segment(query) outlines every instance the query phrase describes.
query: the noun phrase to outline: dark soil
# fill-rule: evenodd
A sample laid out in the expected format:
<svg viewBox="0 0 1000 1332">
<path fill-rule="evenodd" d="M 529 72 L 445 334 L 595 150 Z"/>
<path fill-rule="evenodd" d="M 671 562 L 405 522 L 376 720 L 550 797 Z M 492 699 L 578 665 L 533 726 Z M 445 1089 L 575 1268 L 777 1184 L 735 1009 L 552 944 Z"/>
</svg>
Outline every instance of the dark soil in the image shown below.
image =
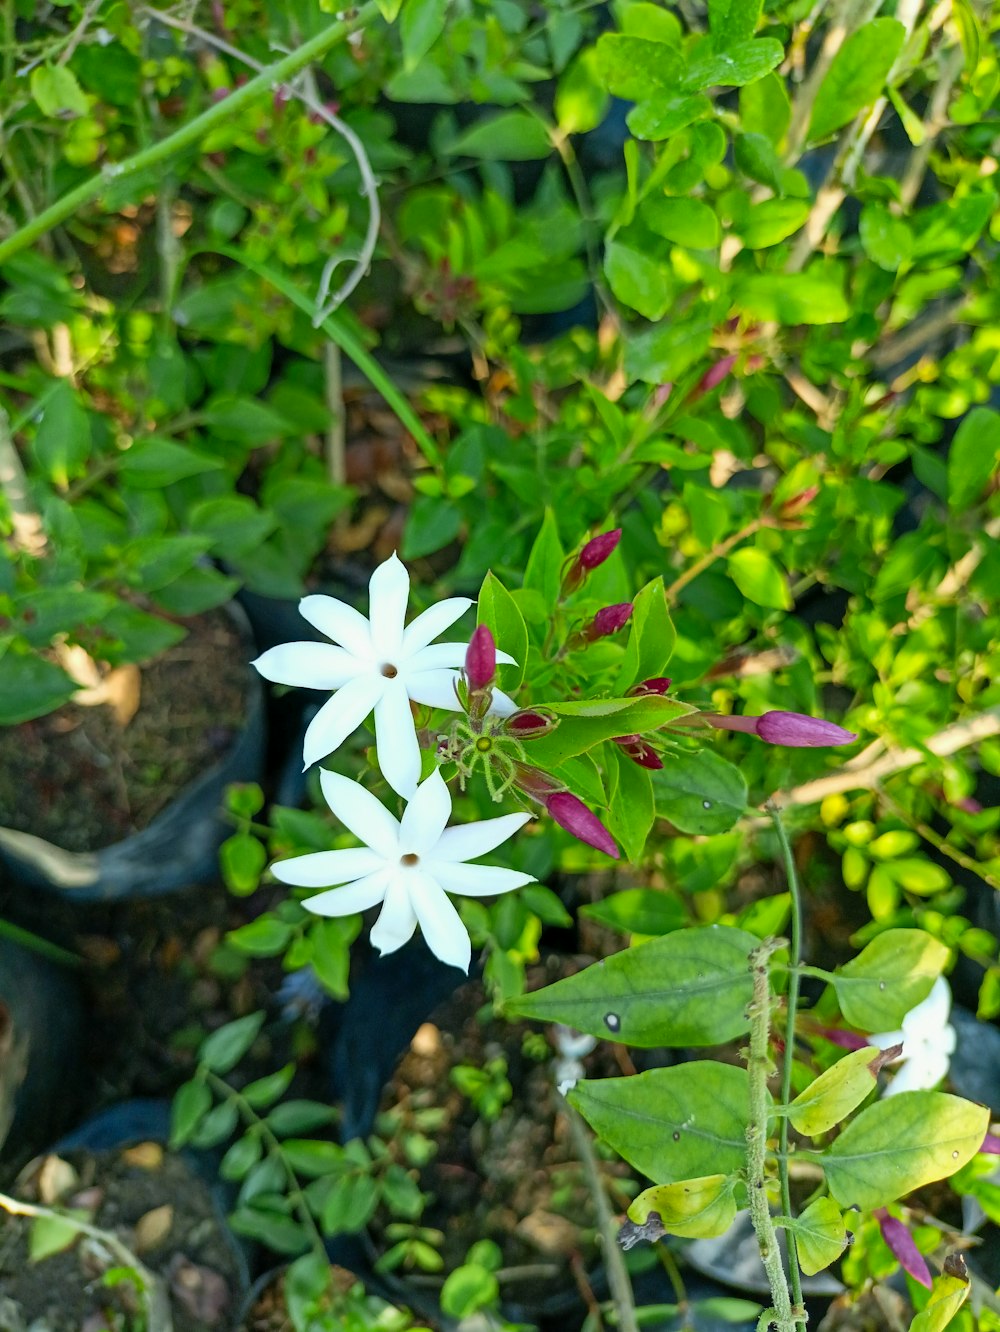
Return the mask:
<svg viewBox="0 0 1000 1332">
<path fill-rule="evenodd" d="M 419 1187 L 431 1197 L 418 1224 L 441 1230 L 445 1273 L 460 1265 L 473 1242 L 491 1238 L 503 1251 L 504 1299 L 539 1307 L 572 1295 L 598 1260 L 593 1203 L 552 1076 L 556 1048 L 537 1050 L 540 1033 L 536 1025 L 493 1018 L 480 983 L 463 985 L 420 1029 L 383 1096 L 377 1130 L 389 1139 L 390 1150 L 404 1165 L 406 1130 L 421 1132 L 434 1139 L 437 1154 L 419 1172 Z M 483 1122 L 473 1104 L 451 1083 L 451 1070 L 461 1063 L 479 1068 L 501 1053 L 505 1058 L 513 1096 L 494 1122 Z M 621 1075 L 620 1051 L 611 1042 L 601 1042 L 582 1061 L 587 1078 Z M 623 1210 L 633 1191 L 624 1186 L 630 1169 L 624 1162 L 599 1161 L 615 1210 Z M 562 958 L 529 974 L 529 990 L 541 987 L 576 969 Z M 378 1233 L 392 1217 L 378 1216 L 375 1223 L 376 1245 L 382 1252 L 390 1246 Z"/>
<path fill-rule="evenodd" d="M 145 1143 L 118 1153 L 69 1153 L 64 1160 L 75 1172 L 67 1188 L 45 1186 L 45 1170 L 53 1179 L 57 1160 L 50 1157 L 18 1191 L 23 1199 L 83 1209 L 92 1225 L 117 1236 L 147 1269 L 162 1276 L 168 1290 L 174 1332 L 199 1332 L 230 1327 L 239 1308 L 242 1284 L 239 1260 L 208 1190 L 181 1158 L 164 1152 L 157 1144 Z M 33 1219 L 7 1218 L 0 1232 L 0 1325 L 11 1332 L 43 1326 L 47 1332 L 98 1332 L 112 1326 L 137 1327 L 144 1307 L 131 1281 L 107 1282 L 106 1273 L 129 1265 L 122 1256 L 96 1237 L 80 1236 L 67 1248 L 33 1263 L 28 1256 Z"/>
<path fill-rule="evenodd" d="M 73 852 L 93 851 L 121 840 L 148 825 L 177 792 L 224 756 L 245 716 L 249 666 L 247 644 L 234 623 L 220 610 L 190 620 L 188 637 L 142 668 L 140 704 L 133 718 L 123 727 L 109 705 L 83 706 L 71 703 L 44 717 L 8 729 L 0 753 L 0 825 L 33 834 Z"/>
</svg>

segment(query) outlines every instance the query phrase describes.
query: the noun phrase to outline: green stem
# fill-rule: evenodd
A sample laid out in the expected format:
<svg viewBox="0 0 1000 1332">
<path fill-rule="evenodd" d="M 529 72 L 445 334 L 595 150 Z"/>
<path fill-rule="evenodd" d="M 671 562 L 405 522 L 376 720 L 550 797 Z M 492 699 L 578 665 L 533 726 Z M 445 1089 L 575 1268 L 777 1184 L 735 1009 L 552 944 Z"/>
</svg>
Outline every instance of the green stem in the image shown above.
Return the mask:
<svg viewBox="0 0 1000 1332">
<path fill-rule="evenodd" d="M 80 956 L 42 938 L 29 931 L 0 918 L 0 938 L 6 938 L 59 964 L 78 968 L 83 966 L 83 960 Z"/>
<path fill-rule="evenodd" d="M 0 244 L 0 263 L 23 250 L 101 195 L 110 184 L 128 176 L 163 164 L 204 138 L 210 131 L 236 117 L 255 101 L 271 93 L 276 85 L 289 81 L 301 70 L 324 55 L 337 43 L 379 14 L 378 0 L 368 0 L 348 18 L 336 21 L 294 51 L 268 66 L 245 84 L 164 139 L 136 153 L 121 163 L 109 165 L 64 195 Z"/>
<path fill-rule="evenodd" d="M 802 948 L 802 915 L 801 892 L 791 847 L 777 808 L 769 806 L 768 811 L 773 822 L 782 852 L 791 902 L 789 961 L 786 1002 L 786 1015 L 781 1087 L 781 1103 L 787 1107 L 791 1097 L 795 1034 L 801 972 L 799 968 Z M 780 1121 L 778 1161 L 782 1211 L 787 1218 L 792 1216 L 788 1159 L 789 1120 L 784 1114 Z M 800 1273 L 795 1232 L 786 1230 L 792 1298 L 795 1306 L 797 1326 L 805 1328 L 805 1319 L 797 1312 L 803 1308 Z"/>
<path fill-rule="evenodd" d="M 749 957 L 753 988 L 748 1012 L 750 1019 L 750 1045 L 748 1061 L 749 1119 L 746 1132 L 747 1150 L 747 1186 L 750 1216 L 769 1283 L 773 1305 L 761 1317 L 757 1327 L 764 1330 L 773 1324 L 781 1332 L 794 1332 L 798 1321 L 794 1315 L 787 1281 L 768 1200 L 765 1167 L 769 1108 L 767 1083 L 770 1064 L 768 1050 L 770 1031 L 770 1009 L 771 999 L 768 960 L 782 942 L 771 938 L 752 950 Z"/>
</svg>

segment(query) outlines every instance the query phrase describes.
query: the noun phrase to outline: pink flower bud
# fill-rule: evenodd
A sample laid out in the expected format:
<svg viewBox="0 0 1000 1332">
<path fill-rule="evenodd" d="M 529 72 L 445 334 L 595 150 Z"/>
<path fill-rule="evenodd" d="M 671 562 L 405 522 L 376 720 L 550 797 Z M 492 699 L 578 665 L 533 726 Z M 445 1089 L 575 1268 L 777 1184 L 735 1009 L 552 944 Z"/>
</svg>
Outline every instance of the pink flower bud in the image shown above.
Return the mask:
<svg viewBox="0 0 1000 1332">
<path fill-rule="evenodd" d="M 503 727 L 505 733 L 514 735 L 518 739 L 525 740 L 537 738 L 552 731 L 558 723 L 558 718 L 551 714 L 532 709 L 527 709 L 515 713 L 504 720 Z"/>
<path fill-rule="evenodd" d="M 819 486 L 812 486 L 790 497 L 779 505 L 776 516 L 780 523 L 795 519 L 806 510 L 819 493 Z"/>
<path fill-rule="evenodd" d="M 632 603 L 620 603 L 602 608 L 584 628 L 583 634 L 586 641 L 591 642 L 619 631 L 629 620 L 633 611 Z"/>
<path fill-rule="evenodd" d="M 522 764 L 515 764 L 515 784 L 522 793 L 544 805 L 552 795 L 564 791 L 565 787 L 556 779 L 541 770 Z"/>
<path fill-rule="evenodd" d="M 710 392 L 728 377 L 738 359 L 736 354 L 731 354 L 721 358 L 705 372 L 694 388 L 689 396 L 689 400 L 694 400 Z"/>
<path fill-rule="evenodd" d="M 470 690 L 475 692 L 484 690 L 492 684 L 496 673 L 496 652 L 495 643 L 491 632 L 485 624 L 480 624 L 474 632 L 470 640 L 465 657 L 465 673 Z"/>
<path fill-rule="evenodd" d="M 663 763 L 657 751 L 637 734 L 630 735 L 614 738 L 614 743 L 620 746 L 627 756 L 640 766 L 650 770 L 657 770 L 662 769 Z"/>
<path fill-rule="evenodd" d="M 621 536 L 621 527 L 598 535 L 587 542 L 573 561 L 563 580 L 562 589 L 564 594 L 572 592 L 581 585 L 587 574 L 605 561 L 612 553 L 619 543 Z"/>
<path fill-rule="evenodd" d="M 788 747 L 824 747 L 848 744 L 857 739 L 856 735 L 833 723 L 795 712 L 772 711 L 760 716 L 733 715 L 729 716 L 702 714 L 705 721 L 716 729 L 753 733 L 768 743 Z"/>
<path fill-rule="evenodd" d="M 577 839 L 603 852 L 613 858 L 618 859 L 620 855 L 618 848 L 608 832 L 600 821 L 578 798 L 568 791 L 559 791 L 545 799 L 545 806 L 552 819 Z"/>
<path fill-rule="evenodd" d="M 667 677 L 653 677 L 640 682 L 633 686 L 626 692 L 626 696 L 662 695 L 667 693 L 672 683 L 671 679 Z"/>
<path fill-rule="evenodd" d="M 912 1236 L 903 1222 L 891 1216 L 885 1208 L 878 1208 L 873 1214 L 878 1222 L 884 1241 L 899 1262 L 901 1266 L 914 1280 L 931 1290 L 933 1282 L 926 1261 L 917 1248 Z"/>
</svg>

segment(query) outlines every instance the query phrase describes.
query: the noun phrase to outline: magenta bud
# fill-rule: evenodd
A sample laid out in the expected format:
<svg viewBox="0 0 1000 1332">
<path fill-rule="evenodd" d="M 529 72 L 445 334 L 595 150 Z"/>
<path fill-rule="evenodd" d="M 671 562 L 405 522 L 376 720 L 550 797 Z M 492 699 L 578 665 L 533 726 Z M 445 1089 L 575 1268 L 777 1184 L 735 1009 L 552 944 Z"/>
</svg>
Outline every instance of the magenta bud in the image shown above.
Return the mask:
<svg viewBox="0 0 1000 1332">
<path fill-rule="evenodd" d="M 617 528 L 594 537 L 585 544 L 577 557 L 580 565 L 585 569 L 589 571 L 599 566 L 611 555 L 621 539 L 622 529 Z"/>
<path fill-rule="evenodd" d="M 779 505 L 776 516 L 780 522 L 784 522 L 795 519 L 806 510 L 819 493 L 819 486 L 811 486 L 789 498 Z"/>
<path fill-rule="evenodd" d="M 640 682 L 633 686 L 627 691 L 626 696 L 661 695 L 666 694 L 670 688 L 672 683 L 671 679 L 667 677 L 653 677 Z"/>
<path fill-rule="evenodd" d="M 522 764 L 515 764 L 515 784 L 522 793 L 546 806 L 550 797 L 565 790 L 564 786 L 556 779 L 541 770 Z"/>
<path fill-rule="evenodd" d="M 495 643 L 491 632 L 485 624 L 479 624 L 471 638 L 465 655 L 465 673 L 470 690 L 475 692 L 484 690 L 492 684 L 496 673 L 496 652 Z"/>
<path fill-rule="evenodd" d="M 531 709 L 527 709 L 515 713 L 506 718 L 503 723 L 504 732 L 522 740 L 537 738 L 552 731 L 558 723 L 558 719 L 554 715 Z"/>
<path fill-rule="evenodd" d="M 602 608 L 584 628 L 583 633 L 586 641 L 591 642 L 619 631 L 629 620 L 633 611 L 632 603 L 620 603 Z"/>
<path fill-rule="evenodd" d="M 600 821 L 578 798 L 568 791 L 557 791 L 543 802 L 552 819 L 578 840 L 616 859 L 620 858 L 620 853 L 613 839 Z"/>
<path fill-rule="evenodd" d="M 873 1214 L 878 1222 L 884 1241 L 899 1262 L 901 1267 L 916 1281 L 930 1290 L 932 1287 L 932 1278 L 925 1259 L 918 1249 L 911 1234 L 903 1222 L 890 1215 L 885 1208 L 878 1208 Z"/>
<path fill-rule="evenodd" d="M 710 392 L 726 379 L 731 372 L 737 360 L 737 354 L 731 354 L 721 358 L 707 370 L 698 382 L 690 395 L 693 400 Z"/>
<path fill-rule="evenodd" d="M 857 739 L 857 735 L 834 723 L 795 712 L 771 711 L 756 719 L 756 734 L 767 743 L 790 747 L 816 747 L 837 746 L 851 743 Z"/>
<path fill-rule="evenodd" d="M 655 749 L 637 734 L 631 734 L 614 738 L 614 743 L 620 746 L 627 756 L 640 766 L 650 770 L 660 770 L 663 766 L 662 759 Z"/>
<path fill-rule="evenodd" d="M 982 1154 L 1000 1155 L 1000 1138 L 988 1132 L 985 1136 L 982 1144 L 978 1150 Z"/>
</svg>

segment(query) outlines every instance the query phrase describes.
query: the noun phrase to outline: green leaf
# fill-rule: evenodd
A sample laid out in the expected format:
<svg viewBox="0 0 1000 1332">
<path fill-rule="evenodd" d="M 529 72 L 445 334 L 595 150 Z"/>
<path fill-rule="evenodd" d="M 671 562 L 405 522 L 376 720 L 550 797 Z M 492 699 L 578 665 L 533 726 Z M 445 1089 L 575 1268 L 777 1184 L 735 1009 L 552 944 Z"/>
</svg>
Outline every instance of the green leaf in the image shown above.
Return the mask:
<svg viewBox="0 0 1000 1332">
<path fill-rule="evenodd" d="M 723 51 L 752 37 L 761 13 L 762 0 L 708 0 L 709 27 L 713 44 L 717 50 Z"/>
<path fill-rule="evenodd" d="M 205 537 L 216 555 L 232 559 L 251 555 L 275 528 L 276 520 L 272 514 L 261 511 L 251 498 L 240 495 L 229 495 L 204 500 L 191 505 L 188 516 L 188 524 L 192 531 Z"/>
<path fill-rule="evenodd" d="M 11 726 L 46 715 L 68 701 L 79 686 L 56 664 L 32 653 L 21 653 L 8 649 L 0 659 L 0 725 Z"/>
<path fill-rule="evenodd" d="M 789 1108 L 788 1118 L 795 1129 L 806 1136 L 815 1137 L 836 1126 L 859 1105 L 877 1085 L 877 1074 L 884 1061 L 881 1050 L 873 1046 L 848 1053 L 820 1075 L 793 1100 Z"/>
<path fill-rule="evenodd" d="M 880 268 L 889 272 L 897 272 L 911 260 L 914 246 L 911 229 L 905 220 L 892 214 L 884 204 L 870 200 L 862 209 L 859 224 L 859 235 L 864 252 Z"/>
<path fill-rule="evenodd" d="M 740 86 L 757 81 L 774 69 L 784 58 L 784 50 L 780 42 L 772 38 L 760 38 L 739 43 L 727 50 L 706 55 L 690 63 L 680 85 L 681 91 L 694 92 L 717 86 Z"/>
<path fill-rule="evenodd" d="M 752 205 L 735 228 L 749 249 L 767 248 L 779 243 L 798 231 L 809 215 L 811 207 L 810 201 L 804 199 L 786 198 L 774 198 Z"/>
<path fill-rule="evenodd" d="M 945 1093 L 913 1091 L 886 1098 L 866 1108 L 843 1130 L 830 1148 L 819 1157 L 831 1194 L 844 1207 L 856 1206 L 866 1211 L 887 1205 L 928 1183 L 951 1176 L 975 1156 L 989 1127 L 990 1109 Z"/>
<path fill-rule="evenodd" d="M 650 320 L 660 319 L 670 307 L 674 293 L 674 285 L 668 263 L 652 256 L 643 249 L 618 240 L 611 240 L 605 245 L 604 274 L 613 293 L 617 299 Z"/>
<path fill-rule="evenodd" d="M 313 1178 L 339 1173 L 349 1166 L 343 1146 L 337 1143 L 307 1139 L 288 1138 L 282 1144 L 282 1152 L 292 1169 L 297 1175 Z"/>
<path fill-rule="evenodd" d="M 203 1118 L 212 1107 L 212 1095 L 203 1079 L 195 1078 L 181 1085 L 174 1096 L 171 1108 L 171 1126 L 169 1144 L 172 1149 L 176 1149 L 189 1140 Z"/>
<path fill-rule="evenodd" d="M 780 194 L 783 168 L 780 158 L 772 140 L 766 134 L 745 132 L 737 135 L 734 141 L 734 160 L 741 171 L 750 178 L 759 182 Z"/>
<path fill-rule="evenodd" d="M 944 1332 L 954 1318 L 969 1295 L 971 1288 L 971 1283 L 967 1278 L 946 1274 L 935 1279 L 931 1294 L 926 1305 L 910 1323 L 909 1332 Z"/>
<path fill-rule="evenodd" d="M 446 151 L 452 156 L 467 156 L 494 161 L 525 161 L 545 158 L 554 150 L 546 125 L 524 110 L 508 110 L 476 122 L 457 136 L 446 145 Z"/>
<path fill-rule="evenodd" d="M 796 1218 L 785 1221 L 785 1227 L 795 1235 L 799 1264 L 803 1272 L 811 1276 L 828 1267 L 839 1258 L 847 1244 L 847 1231 L 841 1211 L 832 1198 L 824 1197 L 814 1201 Z"/>
<path fill-rule="evenodd" d="M 784 83 L 778 74 L 771 72 L 760 79 L 742 87 L 739 94 L 739 122 L 745 135 L 765 135 L 776 146 L 781 144 L 791 119 L 791 105 Z"/>
<path fill-rule="evenodd" d="M 337 1113 L 332 1106 L 305 1099 L 285 1101 L 277 1106 L 268 1114 L 266 1121 L 269 1127 L 277 1136 L 296 1135 L 314 1131 L 331 1123 L 336 1119 Z"/>
<path fill-rule="evenodd" d="M 626 117 L 628 127 L 635 138 L 646 141 L 658 141 L 669 137 L 694 122 L 708 117 L 712 111 L 712 104 L 708 98 L 700 95 L 669 95 L 662 93 L 637 104 Z"/>
<path fill-rule="evenodd" d="M 268 1106 L 284 1094 L 294 1077 L 295 1067 L 294 1063 L 289 1063 L 279 1070 L 249 1083 L 241 1090 L 241 1095 L 253 1108 L 258 1109 Z"/>
<path fill-rule="evenodd" d="M 558 526 L 552 509 L 547 506 L 541 527 L 529 554 L 525 569 L 523 588 L 540 592 L 547 609 L 554 605 L 559 595 L 562 578 L 562 572 L 566 557 L 559 537 Z"/>
<path fill-rule="evenodd" d="M 621 691 L 649 679 L 662 677 L 670 661 L 676 641 L 676 632 L 671 619 L 661 577 L 657 577 L 643 587 L 633 599 L 633 613 L 629 623 L 629 636 L 616 686 Z"/>
<path fill-rule="evenodd" d="M 604 119 L 609 103 L 609 98 L 600 80 L 595 47 L 588 47 L 580 52 L 560 76 L 555 93 L 554 107 L 556 122 L 564 134 L 584 133 L 596 128 Z"/>
<path fill-rule="evenodd" d="M 644 1048 L 656 1046 L 700 1046 L 723 1043 L 748 1031 L 746 1011 L 752 989 L 747 956 L 759 943 L 756 937 L 726 925 L 679 930 L 613 955 L 600 963 L 537 991 L 511 999 L 505 1006 L 510 1013 L 549 1022 L 561 1022 L 581 1032 Z"/>
<path fill-rule="evenodd" d="M 639 1194 L 627 1209 L 628 1218 L 638 1224 L 644 1224 L 652 1212 L 656 1212 L 665 1233 L 685 1238 L 713 1238 L 724 1234 L 735 1220 L 737 1208 L 734 1196 L 734 1181 L 731 1176 L 716 1174 L 652 1187 Z"/>
<path fill-rule="evenodd" d="M 407 0 L 400 23 L 400 31 L 403 54 L 403 68 L 407 71 L 414 70 L 444 31 L 449 0 Z"/>
<path fill-rule="evenodd" d="M 400 10 L 403 0 L 376 0 L 380 13 L 387 23 L 392 23 L 396 18 Z"/>
<path fill-rule="evenodd" d="M 746 313 L 763 320 L 773 320 L 786 325 L 805 324 L 819 325 L 846 321 L 851 313 L 844 291 L 841 273 L 836 269 L 825 269 L 819 266 L 810 272 L 793 274 L 779 273 L 758 273 L 742 276 L 734 283 L 733 300 L 735 305 Z"/>
<path fill-rule="evenodd" d="M 948 505 L 953 512 L 961 514 L 981 499 L 988 484 L 995 475 L 1000 461 L 1000 413 L 989 408 L 977 406 L 971 409 L 959 425 L 949 449 L 947 469 L 948 481 Z"/>
<path fill-rule="evenodd" d="M 89 416 L 81 404 L 77 394 L 67 380 L 61 380 L 47 395 L 34 440 L 33 450 L 36 461 L 43 471 L 56 486 L 65 489 L 73 478 L 82 475 L 91 450 L 91 428 Z"/>
<path fill-rule="evenodd" d="M 259 1135 L 248 1134 L 234 1142 L 224 1155 L 219 1165 L 219 1174 L 225 1180 L 233 1182 L 242 1180 L 253 1166 L 261 1159 L 263 1148 Z"/>
<path fill-rule="evenodd" d="M 148 592 L 156 591 L 190 570 L 210 548 L 212 542 L 206 537 L 192 535 L 141 536 L 130 542 L 125 555 L 130 584 Z"/>
<path fill-rule="evenodd" d="M 619 931 L 649 936 L 660 936 L 682 928 L 687 918 L 683 905 L 674 893 L 656 889 L 633 888 L 614 893 L 594 903 L 585 904 L 579 908 L 579 915 Z"/>
<path fill-rule="evenodd" d="M 121 640 L 121 646 L 108 654 L 113 663 L 132 662 L 140 663 L 159 654 L 183 639 L 187 635 L 182 625 L 169 623 L 158 617 L 123 603 L 110 612 L 103 622 L 104 631 L 111 638 Z"/>
<path fill-rule="evenodd" d="M 242 584 L 239 578 L 224 575 L 212 567 L 198 565 L 182 573 L 167 586 L 157 590 L 153 596 L 158 607 L 171 614 L 183 616 L 195 615 L 229 602 Z"/>
<path fill-rule="evenodd" d="M 745 779 L 738 768 L 711 749 L 705 749 L 693 754 L 679 754 L 665 758 L 665 768 L 652 774 L 652 778 L 657 814 L 671 823 L 682 832 L 698 835 L 709 835 L 726 832 L 733 827 L 747 810 L 747 788 Z"/>
<path fill-rule="evenodd" d="M 420 558 L 443 548 L 456 539 L 461 529 L 461 514 L 453 501 L 445 497 L 418 496 L 410 506 L 406 521 L 401 553 L 408 559 Z"/>
<path fill-rule="evenodd" d="M 294 934 L 294 930 L 292 926 L 270 914 L 265 914 L 243 926 L 229 932 L 226 937 L 228 943 L 238 951 L 247 955 L 265 957 L 278 955 L 287 948 Z"/>
<path fill-rule="evenodd" d="M 301 1253 L 310 1247 L 310 1237 L 301 1223 L 282 1213 L 245 1206 L 236 1209 L 228 1218 L 229 1224 L 236 1233 L 258 1241 L 278 1253 L 291 1255 Z"/>
<path fill-rule="evenodd" d="M 632 1165 L 656 1183 L 670 1183 L 717 1173 L 736 1174 L 746 1163 L 746 1127 L 749 1120 L 748 1079 L 746 1069 L 713 1061 L 693 1061 L 669 1068 L 656 1069 L 627 1077 L 579 1081 L 567 1097 L 600 1137 Z"/>
<path fill-rule="evenodd" d="M 251 1046 L 259 1033 L 265 1018 L 264 1012 L 257 1012 L 226 1024 L 212 1033 L 203 1044 L 199 1052 L 199 1061 L 215 1073 L 224 1074 L 235 1066 Z"/>
<path fill-rule="evenodd" d="M 848 36 L 837 53 L 818 91 L 813 108 L 808 134 L 811 141 L 823 139 L 844 125 L 877 100 L 900 51 L 906 34 L 905 26 L 895 18 L 876 18 L 866 23 Z"/>
<path fill-rule="evenodd" d="M 223 394 L 214 397 L 204 410 L 204 418 L 213 433 L 221 439 L 241 444 L 249 449 L 295 433 L 297 426 L 282 414 L 255 398 Z"/>
<path fill-rule="evenodd" d="M 832 980 L 842 1014 L 848 1023 L 864 1031 L 892 1031 L 900 1028 L 904 1016 L 928 995 L 949 957 L 949 948 L 924 931 L 916 929 L 889 929 L 878 935 L 855 957 L 838 969 Z"/>
<path fill-rule="evenodd" d="M 657 385 L 680 378 L 684 372 L 701 359 L 709 345 L 713 325 L 707 320 L 668 320 L 646 332 L 625 337 L 625 373 L 631 381 L 637 379 Z"/>
<path fill-rule="evenodd" d="M 442 1312 L 449 1317 L 461 1319 L 493 1304 L 499 1298 L 499 1286 L 495 1274 L 478 1264 L 466 1263 L 454 1271 L 447 1277 L 441 1290 L 440 1301 Z"/>
<path fill-rule="evenodd" d="M 191 1145 L 197 1148 L 204 1149 L 215 1147 L 230 1137 L 237 1127 L 239 1116 L 236 1104 L 231 1101 L 223 1101 L 215 1106 L 201 1121 L 191 1137 Z"/>
<path fill-rule="evenodd" d="M 771 555 L 757 547 L 746 547 L 732 552 L 726 560 L 730 575 L 744 597 L 762 607 L 787 610 L 792 609 L 793 604 L 785 574 Z"/>
<path fill-rule="evenodd" d="M 46 65 L 37 66 L 32 72 L 29 83 L 31 94 L 44 116 L 51 117 L 86 116 L 90 110 L 89 101 L 72 70 L 65 66 Z"/>
<path fill-rule="evenodd" d="M 642 37 L 611 33 L 600 36 L 596 46 L 598 72 L 610 93 L 628 100 L 639 101 L 665 88 L 675 90 L 683 69 L 683 60 L 679 51 L 670 45 Z"/>
<path fill-rule="evenodd" d="M 183 478 L 219 468 L 223 465 L 220 460 L 186 445 L 180 445 L 169 439 L 149 435 L 134 441 L 118 463 L 118 472 L 137 488 L 161 488 Z"/>
<path fill-rule="evenodd" d="M 245 896 L 251 894 L 259 887 L 260 877 L 267 863 L 267 851 L 258 838 L 247 832 L 237 832 L 225 840 L 220 847 L 220 870 L 227 889 L 236 896 Z"/>
<path fill-rule="evenodd" d="M 28 1259 L 30 1263 L 36 1263 L 66 1250 L 81 1237 L 82 1231 L 73 1218 L 90 1223 L 93 1214 L 85 1209 L 68 1209 L 67 1215 L 52 1214 L 38 1216 L 32 1222 L 29 1234 Z"/>
<path fill-rule="evenodd" d="M 379 1196 L 378 1186 L 375 1180 L 365 1174 L 350 1174 L 336 1180 L 322 1210 L 321 1222 L 324 1233 L 329 1237 L 342 1233 L 354 1233 L 362 1230 L 371 1218 L 378 1204 Z"/>
<path fill-rule="evenodd" d="M 644 201 L 640 210 L 641 220 L 651 231 L 677 244 L 697 249 L 712 249 L 719 243 L 720 233 L 718 218 L 710 206 L 698 199 L 682 198 L 653 197 Z"/>
<path fill-rule="evenodd" d="M 635 762 L 614 745 L 607 756 L 609 770 L 609 831 L 622 845 L 628 860 L 634 864 L 641 861 L 648 836 L 653 824 L 655 813 L 650 771 Z"/>
<path fill-rule="evenodd" d="M 499 679 L 507 692 L 518 688 L 523 681 L 528 659 L 529 648 L 527 627 L 520 610 L 510 593 L 491 571 L 486 574 L 477 602 L 477 623 L 486 624 L 492 633 L 497 647 L 514 657 L 516 665 L 499 665 L 498 670 Z"/>
<path fill-rule="evenodd" d="M 581 703 L 546 703 L 545 708 L 560 717 L 560 724 L 546 735 L 523 742 L 529 761 L 550 770 L 604 741 L 623 735 L 651 732 L 690 712 L 690 706 L 659 695 L 645 695 L 631 698 L 596 699 Z"/>
</svg>

